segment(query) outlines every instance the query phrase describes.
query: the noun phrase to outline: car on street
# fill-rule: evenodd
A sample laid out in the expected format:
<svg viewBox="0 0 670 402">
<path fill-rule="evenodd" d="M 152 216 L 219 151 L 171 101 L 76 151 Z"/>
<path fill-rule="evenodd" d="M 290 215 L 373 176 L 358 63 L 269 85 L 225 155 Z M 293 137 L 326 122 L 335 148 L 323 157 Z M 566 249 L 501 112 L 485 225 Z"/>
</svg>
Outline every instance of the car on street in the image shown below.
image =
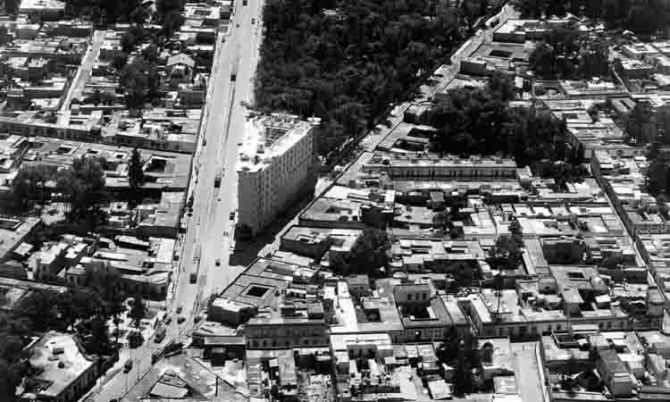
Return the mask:
<svg viewBox="0 0 670 402">
<path fill-rule="evenodd" d="M 133 361 L 131 359 L 127 359 L 124 364 L 124 373 L 128 373 L 131 369 L 132 370 L 133 365 Z"/>
<path fill-rule="evenodd" d="M 215 264 L 217 267 L 221 265 L 221 262 L 219 258 L 218 257 L 215 261 Z"/>
<path fill-rule="evenodd" d="M 255 18 L 252 18 L 251 21 L 252 24 L 255 24 Z"/>
<path fill-rule="evenodd" d="M 161 343 L 165 337 L 166 335 L 166 328 L 164 327 L 160 327 L 156 332 L 154 338 L 154 342 L 157 343 Z"/>
<path fill-rule="evenodd" d="M 166 325 L 169 325 L 172 321 L 172 317 L 170 316 L 168 316 L 165 322 Z"/>
<path fill-rule="evenodd" d="M 234 220 L 235 218 L 235 213 L 236 212 L 232 211 L 229 216 L 230 221 L 231 220 Z"/>
<path fill-rule="evenodd" d="M 182 312 L 183 308 L 183 306 L 179 305 L 181 306 L 178 306 L 176 310 L 177 314 L 180 314 Z"/>
<path fill-rule="evenodd" d="M 182 316 L 180 316 L 179 318 L 178 316 L 177 323 L 180 324 L 181 324 L 186 321 L 186 318 Z"/>
</svg>

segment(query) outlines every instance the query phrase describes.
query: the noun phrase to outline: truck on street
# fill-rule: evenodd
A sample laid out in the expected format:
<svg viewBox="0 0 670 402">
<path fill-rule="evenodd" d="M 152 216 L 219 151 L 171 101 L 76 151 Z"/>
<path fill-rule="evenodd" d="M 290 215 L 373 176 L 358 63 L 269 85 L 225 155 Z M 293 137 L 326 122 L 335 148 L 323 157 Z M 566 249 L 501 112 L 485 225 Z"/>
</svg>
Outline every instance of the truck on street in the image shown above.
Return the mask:
<svg viewBox="0 0 670 402">
<path fill-rule="evenodd" d="M 192 268 L 190 275 L 190 283 L 193 284 L 197 282 L 197 279 L 199 268 L 201 257 L 201 246 L 199 243 L 196 247 L 193 259 L 193 263 Z"/>
<path fill-rule="evenodd" d="M 222 176 L 222 172 L 221 171 L 217 171 L 219 172 L 216 172 L 214 180 L 214 186 L 215 188 L 219 188 L 221 183 Z"/>
</svg>

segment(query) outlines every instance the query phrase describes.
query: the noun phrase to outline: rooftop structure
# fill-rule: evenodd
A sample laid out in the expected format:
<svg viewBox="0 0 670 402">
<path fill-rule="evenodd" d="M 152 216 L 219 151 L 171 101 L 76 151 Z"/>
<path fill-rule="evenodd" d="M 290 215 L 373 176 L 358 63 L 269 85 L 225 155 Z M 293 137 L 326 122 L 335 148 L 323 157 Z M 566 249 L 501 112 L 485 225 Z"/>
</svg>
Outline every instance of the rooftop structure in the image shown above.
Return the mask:
<svg viewBox="0 0 670 402">
<path fill-rule="evenodd" d="M 80 396 L 91 386 L 95 383 L 98 375 L 98 369 L 96 358 L 85 355 L 82 350 L 77 340 L 73 335 L 50 331 L 44 335 L 41 339 L 31 346 L 29 359 L 31 366 L 39 370 L 31 376 L 35 383 L 34 389 L 25 389 L 22 396 L 26 397 L 31 394 L 40 399 L 59 400 L 73 400 Z"/>
</svg>

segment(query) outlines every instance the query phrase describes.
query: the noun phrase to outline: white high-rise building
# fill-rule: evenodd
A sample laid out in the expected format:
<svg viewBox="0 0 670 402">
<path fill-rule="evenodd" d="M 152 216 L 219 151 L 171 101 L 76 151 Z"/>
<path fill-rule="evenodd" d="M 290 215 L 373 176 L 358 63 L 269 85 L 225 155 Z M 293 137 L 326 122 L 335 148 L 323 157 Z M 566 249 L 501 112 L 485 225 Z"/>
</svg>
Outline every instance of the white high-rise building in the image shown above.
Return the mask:
<svg viewBox="0 0 670 402">
<path fill-rule="evenodd" d="M 321 120 L 313 117 L 307 121 L 301 120 L 294 115 L 276 113 L 271 115 L 249 121 L 245 128 L 245 139 L 238 160 L 236 168 L 238 176 L 238 225 L 243 231 L 248 230 L 252 237 L 268 225 L 297 198 L 309 192 L 313 192 L 316 180 L 315 152 L 316 132 Z"/>
</svg>

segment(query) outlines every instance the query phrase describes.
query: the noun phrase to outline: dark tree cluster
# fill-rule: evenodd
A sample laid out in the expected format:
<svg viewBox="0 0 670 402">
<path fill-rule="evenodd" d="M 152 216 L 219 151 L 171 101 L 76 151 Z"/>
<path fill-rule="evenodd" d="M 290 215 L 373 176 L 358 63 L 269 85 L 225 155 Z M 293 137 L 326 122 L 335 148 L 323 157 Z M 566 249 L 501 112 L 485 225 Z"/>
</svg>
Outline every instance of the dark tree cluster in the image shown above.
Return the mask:
<svg viewBox="0 0 670 402">
<path fill-rule="evenodd" d="M 32 374 L 34 370 L 25 360 L 26 356 L 24 348 L 31 340 L 32 335 L 52 330 L 75 332 L 81 341 L 87 353 L 91 354 L 106 355 L 113 353 L 115 347 L 110 341 L 107 322 L 111 317 L 117 317 L 124 310 L 123 305 L 124 295 L 119 291 L 121 278 L 117 271 L 110 269 L 87 269 L 85 277 L 85 288 L 71 289 L 63 293 L 56 293 L 46 290 L 35 291 L 29 294 L 18 302 L 11 313 L 0 312 L 0 388 L 0 401 L 13 401 L 15 392 L 23 377 Z M 30 389 L 36 384 L 26 383 L 25 388 Z"/>
<path fill-rule="evenodd" d="M 553 117 L 549 112 L 537 110 L 533 107 L 529 108 L 509 108 L 509 102 L 514 95 L 513 85 L 510 79 L 504 75 L 494 74 L 487 87 L 474 89 L 463 88 L 450 91 L 446 99 L 437 102 L 432 112 L 432 124 L 439 129 L 432 142 L 433 149 L 440 153 L 449 153 L 465 155 L 477 154 L 484 155 L 502 154 L 514 157 L 519 166 L 531 165 L 543 160 L 554 160 L 578 163 L 577 155 L 567 143 L 567 132 L 564 122 Z"/>
<path fill-rule="evenodd" d="M 372 127 L 375 119 L 384 114 L 389 104 L 402 98 L 436 67 L 448 61 L 449 53 L 461 38 L 460 26 L 463 20 L 463 8 L 443 8 L 428 0 L 365 0 L 354 2 L 339 0 L 268 0 L 264 10 L 264 25 L 266 29 L 257 75 L 256 98 L 258 107 L 264 110 L 287 110 L 306 117 L 315 115 L 323 119 L 324 133 L 321 137 L 320 152 L 325 153 L 349 138 L 360 134 L 364 129 Z"/>
<path fill-rule="evenodd" d="M 512 218 L 509 225 L 509 234 L 503 234 L 498 237 L 494 246 L 491 250 L 489 258 L 489 262 L 494 269 L 501 270 L 516 270 L 522 261 L 522 249 L 524 246 L 522 229 L 520 223 L 516 218 Z"/>
<path fill-rule="evenodd" d="M 105 177 L 103 167 L 105 162 L 104 159 L 95 157 L 82 157 L 73 159 L 72 166 L 58 174 L 56 185 L 58 192 L 64 195 L 69 204 L 70 208 L 69 215 L 71 219 L 84 222 L 93 227 L 103 222 L 105 218 L 104 213 L 100 208 L 103 203 L 107 201 L 108 197 L 105 187 Z"/>
<path fill-rule="evenodd" d="M 131 206 L 134 206 L 138 204 L 142 197 L 142 192 L 141 187 L 146 181 L 143 168 L 143 162 L 139 150 L 135 148 L 132 152 L 130 160 L 128 164 L 128 174 L 127 174 L 130 190 L 130 198 Z"/>
<path fill-rule="evenodd" d="M 650 161 L 646 171 L 646 188 L 649 193 L 655 196 L 664 193 L 670 193 L 670 152 L 666 149 L 660 149 L 659 144 L 655 142 L 650 145 L 648 154 L 647 155 L 647 160 Z"/>
<path fill-rule="evenodd" d="M 47 200 L 51 198 L 51 193 L 55 190 L 69 203 L 70 209 L 69 217 L 76 221 L 83 220 L 96 225 L 103 222 L 105 216 L 100 207 L 107 201 L 108 195 L 105 186 L 105 176 L 104 171 L 108 162 L 103 158 L 91 157 L 74 158 L 72 166 L 63 171 L 56 171 L 44 165 L 22 165 L 11 184 L 7 201 L 13 213 L 22 214 L 28 212 L 32 207 L 43 204 Z M 130 189 L 129 199 L 135 206 L 143 197 L 142 186 L 146 180 L 143 169 L 143 163 L 139 150 L 133 149 L 129 163 L 127 175 Z"/>
<path fill-rule="evenodd" d="M 434 215 L 432 219 L 433 227 L 437 232 L 443 236 L 448 236 L 452 239 L 458 238 L 459 233 L 454 226 L 452 212 L 445 210 L 441 211 Z"/>
<path fill-rule="evenodd" d="M 627 29 L 640 34 L 655 34 L 660 30 L 665 30 L 669 22 L 666 16 L 668 4 L 663 0 L 646 0 L 642 1 L 630 0 L 581 0 L 577 1 L 571 0 L 515 0 L 514 4 L 524 18 L 539 18 L 543 16 L 563 16 L 568 12 L 578 16 L 584 16 L 594 19 L 603 19 L 608 29 Z"/>
<path fill-rule="evenodd" d="M 132 21 L 131 16 L 136 9 L 143 7 L 140 0 L 119 0 L 111 1 L 89 0 L 66 0 L 66 12 L 73 17 L 88 16 L 94 24 L 111 24 L 119 22 L 128 23 Z"/>
<path fill-rule="evenodd" d="M 9 198 L 9 202 L 16 213 L 23 213 L 46 199 L 49 191 L 47 185 L 55 176 L 55 172 L 43 165 L 24 165 L 19 170 L 11 184 Z"/>
<path fill-rule="evenodd" d="M 186 0 L 158 0 L 156 3 L 156 15 L 157 21 L 162 25 L 162 34 L 168 38 L 182 26 L 184 20 L 182 14 Z"/>
<path fill-rule="evenodd" d="M 4 0 L 2 4 L 2 5 L 4 9 L 4 13 L 9 15 L 13 15 L 17 13 L 20 2 L 19 0 Z"/>
<path fill-rule="evenodd" d="M 391 247 L 391 243 L 387 233 L 383 230 L 374 228 L 366 228 L 353 246 L 350 254 L 341 261 L 335 261 L 333 269 L 342 275 L 357 274 L 367 274 L 375 276 L 379 275 L 381 269 L 385 269 L 388 263 L 388 253 Z"/>
<path fill-rule="evenodd" d="M 121 70 L 119 79 L 121 84 L 125 91 L 126 104 L 129 109 L 134 109 L 139 110 L 143 109 L 146 102 L 154 101 L 160 98 L 160 76 L 156 67 L 155 63 L 148 62 L 144 57 L 136 57 L 130 64 L 126 64 Z"/>
<path fill-rule="evenodd" d="M 15 396 L 16 388 L 20 383 L 23 376 L 29 372 L 29 367 L 24 363 L 25 354 L 23 349 L 30 340 L 31 331 L 28 323 L 26 319 L 4 312 L 0 312 L 0 339 L 3 339 L 0 343 L 0 400 L 5 401 L 12 401 L 16 400 Z"/>
<path fill-rule="evenodd" d="M 587 79 L 609 75 L 608 44 L 601 38 L 589 40 L 572 35 L 566 35 L 560 39 L 548 37 L 545 41 L 539 42 L 529 57 L 529 66 L 538 77 L 544 79 Z"/>
<path fill-rule="evenodd" d="M 453 382 L 454 388 L 453 392 L 455 396 L 460 397 L 477 391 L 479 385 L 474 373 L 481 369 L 481 360 L 479 349 L 478 339 L 470 334 L 460 336 L 452 329 L 444 341 L 439 347 L 436 352 L 437 356 L 440 361 L 454 368 Z"/>
</svg>

